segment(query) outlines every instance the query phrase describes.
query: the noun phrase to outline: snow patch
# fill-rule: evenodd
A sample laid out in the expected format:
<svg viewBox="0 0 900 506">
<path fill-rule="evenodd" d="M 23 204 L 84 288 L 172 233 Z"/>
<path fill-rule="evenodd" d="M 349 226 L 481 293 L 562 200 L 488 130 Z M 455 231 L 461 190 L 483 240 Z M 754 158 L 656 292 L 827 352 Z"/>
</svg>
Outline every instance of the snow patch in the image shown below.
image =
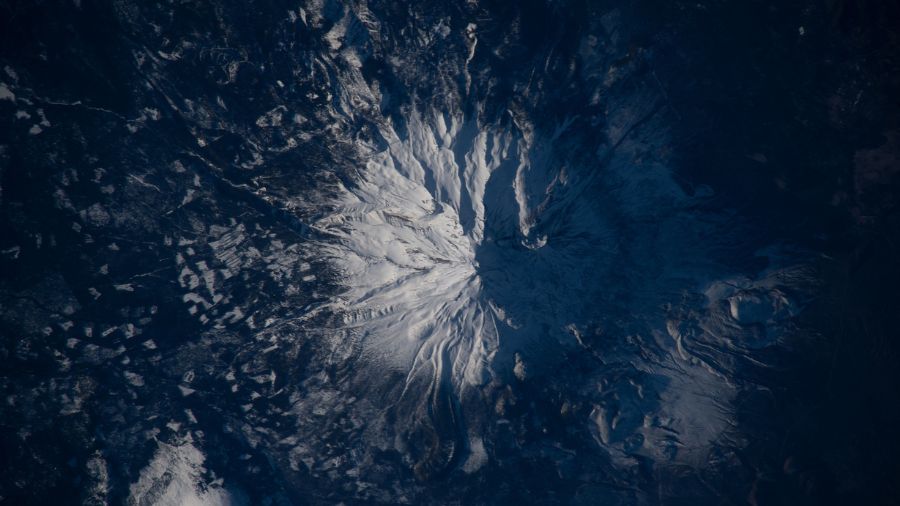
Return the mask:
<svg viewBox="0 0 900 506">
<path fill-rule="evenodd" d="M 130 486 L 128 504 L 140 506 L 234 506 L 241 504 L 240 500 L 216 482 L 207 482 L 204 476 L 207 472 L 204 466 L 205 457 L 202 452 L 189 442 L 178 445 L 172 445 L 160 442 L 157 451 L 149 463 L 141 472 L 138 481 Z"/>
</svg>

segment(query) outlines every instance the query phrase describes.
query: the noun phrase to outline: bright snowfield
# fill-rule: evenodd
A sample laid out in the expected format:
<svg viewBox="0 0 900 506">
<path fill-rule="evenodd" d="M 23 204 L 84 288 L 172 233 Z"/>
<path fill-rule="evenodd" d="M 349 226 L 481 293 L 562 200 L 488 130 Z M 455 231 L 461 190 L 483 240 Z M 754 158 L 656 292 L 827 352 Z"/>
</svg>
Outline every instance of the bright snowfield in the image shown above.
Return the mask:
<svg viewBox="0 0 900 506">
<path fill-rule="evenodd" d="M 343 275 L 348 289 L 341 299 L 344 328 L 358 330 L 364 338 L 364 358 L 375 366 L 406 373 L 404 392 L 424 377 L 432 394 L 441 382 L 449 380 L 460 387 L 483 384 L 491 378 L 490 362 L 498 347 L 498 325 L 505 325 L 503 311 L 485 296 L 480 274 L 478 252 L 485 239 L 485 190 L 492 173 L 516 152 L 509 133 L 480 131 L 472 125 L 461 124 L 457 118 L 434 115 L 427 122 L 415 114 L 409 123 L 410 137 L 401 139 L 389 125 L 383 133 L 391 145 L 386 151 L 372 151 L 356 188 L 347 190 L 339 211 L 316 225 L 336 236 L 339 240 L 321 245 Z M 527 204 L 522 198 L 520 214 L 527 217 Z M 522 236 L 527 237 L 527 219 L 522 220 Z"/>
<path fill-rule="evenodd" d="M 209 482 L 203 477 L 207 471 L 204 467 L 205 457 L 189 440 L 179 445 L 171 445 L 160 442 L 158 449 L 148 465 L 141 472 L 139 480 L 130 487 L 129 503 L 140 506 L 230 506 L 242 503 L 222 487 L 221 480 Z"/>
</svg>

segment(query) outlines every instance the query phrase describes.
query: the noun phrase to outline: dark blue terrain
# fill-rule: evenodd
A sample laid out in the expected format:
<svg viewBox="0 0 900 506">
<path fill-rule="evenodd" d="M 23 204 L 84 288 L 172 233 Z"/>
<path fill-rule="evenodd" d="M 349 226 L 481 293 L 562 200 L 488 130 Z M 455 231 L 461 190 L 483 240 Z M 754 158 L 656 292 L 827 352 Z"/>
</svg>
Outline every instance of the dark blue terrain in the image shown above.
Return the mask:
<svg viewBox="0 0 900 506">
<path fill-rule="evenodd" d="M 900 2 L 894 0 L 536 1 L 268 1 L 4 0 L 0 13 L 0 504 L 294 504 L 837 505 L 900 504 L 900 296 Z"/>
</svg>

